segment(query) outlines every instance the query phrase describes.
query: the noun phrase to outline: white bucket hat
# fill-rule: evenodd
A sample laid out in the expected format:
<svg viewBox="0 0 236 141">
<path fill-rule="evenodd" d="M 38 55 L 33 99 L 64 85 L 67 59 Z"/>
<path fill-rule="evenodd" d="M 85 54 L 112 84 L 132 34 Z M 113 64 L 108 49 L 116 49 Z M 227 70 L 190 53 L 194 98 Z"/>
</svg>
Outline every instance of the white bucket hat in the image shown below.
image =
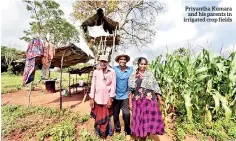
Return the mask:
<svg viewBox="0 0 236 141">
<path fill-rule="evenodd" d="M 99 61 L 104 61 L 108 62 L 108 56 L 106 55 L 100 55 L 99 57 Z"/>
</svg>

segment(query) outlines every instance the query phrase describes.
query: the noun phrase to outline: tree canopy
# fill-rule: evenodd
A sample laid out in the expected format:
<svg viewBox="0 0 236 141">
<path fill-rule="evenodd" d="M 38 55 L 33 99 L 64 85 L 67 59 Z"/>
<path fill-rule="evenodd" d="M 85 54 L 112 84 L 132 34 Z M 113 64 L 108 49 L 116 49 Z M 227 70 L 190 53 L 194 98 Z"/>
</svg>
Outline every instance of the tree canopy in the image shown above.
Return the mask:
<svg viewBox="0 0 236 141">
<path fill-rule="evenodd" d="M 149 43 L 151 43 L 155 34 L 156 29 L 155 24 L 155 18 L 159 13 L 162 9 L 162 8 L 161 4 L 156 1 L 146 1 L 142 0 L 132 1 L 120 1 L 116 0 L 100 1 L 83 1 L 77 0 L 73 5 L 73 11 L 72 16 L 73 16 L 75 20 L 79 20 L 81 21 L 93 16 L 98 8 L 104 8 L 106 11 L 105 15 L 110 18 L 115 20 L 119 22 L 120 26 L 120 30 L 119 30 L 118 34 L 121 35 L 121 45 L 122 43 L 124 48 L 127 45 L 133 45 L 139 48 L 143 46 L 145 46 Z"/>
<path fill-rule="evenodd" d="M 57 3 L 53 0 L 33 0 L 35 1 L 27 0 L 23 0 L 24 3 L 26 3 L 26 9 L 30 12 L 31 16 L 30 29 L 24 31 L 24 36 L 20 38 L 28 42 L 32 39 L 36 37 L 47 40 L 57 46 L 64 44 L 66 44 L 71 41 L 76 41 L 79 39 L 78 36 L 78 31 L 75 26 L 74 26 L 67 21 L 67 20 L 62 17 L 64 13 L 60 8 L 60 4 Z"/>
</svg>

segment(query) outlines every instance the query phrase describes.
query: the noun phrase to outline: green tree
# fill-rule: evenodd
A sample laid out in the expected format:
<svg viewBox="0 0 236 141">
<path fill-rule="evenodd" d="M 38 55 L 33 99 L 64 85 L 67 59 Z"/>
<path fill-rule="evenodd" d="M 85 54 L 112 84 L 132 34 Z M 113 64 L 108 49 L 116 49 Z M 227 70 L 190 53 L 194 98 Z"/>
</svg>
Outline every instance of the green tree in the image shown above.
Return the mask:
<svg viewBox="0 0 236 141">
<path fill-rule="evenodd" d="M 26 9 L 30 12 L 31 16 L 30 29 L 24 31 L 24 36 L 20 38 L 28 42 L 35 37 L 39 37 L 48 41 L 52 43 L 57 46 L 59 46 L 63 44 L 67 44 L 69 42 L 78 40 L 78 31 L 75 26 L 74 26 L 67 21 L 67 20 L 62 17 L 64 13 L 60 8 L 60 4 L 57 3 L 53 0 L 23 0 L 24 3 L 26 3 Z"/>
<path fill-rule="evenodd" d="M 123 47 L 126 47 L 128 45 L 133 45 L 139 48 L 143 46 L 145 46 L 149 43 L 151 43 L 155 34 L 156 29 L 155 24 L 155 19 L 158 14 L 163 8 L 160 3 L 157 2 L 159 1 L 146 1 L 142 0 L 130 1 L 120 1 L 116 0 L 100 1 L 85 1 L 77 0 L 73 5 L 73 11 L 72 16 L 73 16 L 75 20 L 83 21 L 83 20 L 87 19 L 95 14 L 97 9 L 100 8 L 104 8 L 105 10 L 105 15 L 110 18 L 116 21 L 119 21 L 120 27 L 118 34 L 121 35 L 121 46 L 123 43 Z"/>
<path fill-rule="evenodd" d="M 1 56 L 5 56 L 5 54 L 8 48 L 7 46 L 1 46 Z"/>
<path fill-rule="evenodd" d="M 1 57 L 2 55 L 1 66 L 2 68 L 6 68 L 8 72 L 12 72 L 14 69 L 13 61 L 20 59 L 24 59 L 25 57 L 26 56 L 24 51 L 16 50 L 15 48 L 17 45 L 10 43 L 9 42 L 8 47 L 6 46 L 1 46 Z"/>
<path fill-rule="evenodd" d="M 10 44 L 7 45 L 9 46 L 1 46 L 1 56 L 7 56 L 5 55 L 9 52 L 12 52 L 16 57 L 16 59 L 24 59 L 26 56 L 25 51 L 23 51 L 15 49 L 16 47 L 17 46 L 13 44 L 13 46 L 10 42 Z"/>
<path fill-rule="evenodd" d="M 3 50 L 4 55 L 3 53 L 3 55 L 5 59 L 5 62 L 7 66 L 7 71 L 10 72 L 12 71 L 12 67 L 11 64 L 16 58 L 16 56 L 17 50 L 14 48 L 11 47 L 15 46 L 10 43 L 8 44 L 9 48 L 4 46 L 0 48 L 4 49 Z"/>
</svg>

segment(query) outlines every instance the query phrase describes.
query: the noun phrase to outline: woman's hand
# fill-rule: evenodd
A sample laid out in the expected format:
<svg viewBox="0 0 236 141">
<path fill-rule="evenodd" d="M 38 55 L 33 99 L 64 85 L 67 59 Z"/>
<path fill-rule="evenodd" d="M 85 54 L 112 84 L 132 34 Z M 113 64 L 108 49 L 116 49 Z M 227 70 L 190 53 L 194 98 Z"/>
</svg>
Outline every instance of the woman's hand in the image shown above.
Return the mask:
<svg viewBox="0 0 236 141">
<path fill-rule="evenodd" d="M 129 101 L 129 108 L 132 112 L 132 101 Z"/>
<path fill-rule="evenodd" d="M 158 96 L 158 100 L 160 104 L 160 106 L 161 104 L 164 108 L 165 104 L 160 95 L 158 93 L 157 98 Z"/>
<path fill-rule="evenodd" d="M 133 111 L 132 110 L 132 94 L 133 93 L 129 92 L 129 110 Z"/>
<path fill-rule="evenodd" d="M 163 107 L 165 104 L 163 100 L 159 100 L 159 102 Z"/>
</svg>

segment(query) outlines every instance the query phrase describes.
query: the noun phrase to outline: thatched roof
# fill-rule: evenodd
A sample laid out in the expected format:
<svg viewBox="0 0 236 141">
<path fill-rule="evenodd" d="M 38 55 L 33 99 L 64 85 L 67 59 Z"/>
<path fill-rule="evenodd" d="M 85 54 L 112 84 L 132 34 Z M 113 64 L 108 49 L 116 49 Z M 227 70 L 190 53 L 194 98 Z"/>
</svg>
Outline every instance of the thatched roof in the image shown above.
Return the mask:
<svg viewBox="0 0 236 141">
<path fill-rule="evenodd" d="M 85 63 L 89 61 L 89 60 L 95 58 L 87 51 L 91 49 L 87 49 L 85 50 L 84 48 L 76 46 L 79 44 L 76 44 L 72 43 L 67 46 L 62 47 L 58 48 L 55 49 L 55 54 L 51 63 L 51 66 L 56 67 L 61 67 L 61 59 L 63 54 L 64 54 L 63 65 L 63 67 L 67 67 L 75 65 L 79 63 Z M 36 65 L 41 64 L 42 64 L 41 58 L 40 57 L 36 57 Z M 20 64 L 20 63 L 24 63 L 25 65 L 25 59 L 20 59 L 13 62 Z"/>
<path fill-rule="evenodd" d="M 95 69 L 95 66 L 89 66 L 79 69 L 74 69 L 69 71 L 69 73 L 73 74 L 77 74 L 82 75 L 84 73 L 89 73 Z"/>
<path fill-rule="evenodd" d="M 110 34 L 114 33 L 115 29 L 119 29 L 119 23 L 105 16 L 104 15 L 103 11 L 100 7 L 97 11 L 97 13 L 83 22 L 81 26 L 83 27 L 85 33 L 86 31 L 87 33 L 87 27 L 90 26 L 98 26 L 102 24 L 103 22 L 103 27 L 106 32 L 108 31 Z"/>
<path fill-rule="evenodd" d="M 86 51 L 72 43 L 70 45 L 58 48 L 55 49 L 55 55 L 52 60 L 51 65 L 55 67 L 61 67 L 61 59 L 64 53 L 64 56 L 63 67 L 67 67 L 75 65 L 79 63 L 85 63 L 89 61 L 91 59 L 93 59 L 93 57 L 87 53 L 86 52 Z"/>
</svg>

